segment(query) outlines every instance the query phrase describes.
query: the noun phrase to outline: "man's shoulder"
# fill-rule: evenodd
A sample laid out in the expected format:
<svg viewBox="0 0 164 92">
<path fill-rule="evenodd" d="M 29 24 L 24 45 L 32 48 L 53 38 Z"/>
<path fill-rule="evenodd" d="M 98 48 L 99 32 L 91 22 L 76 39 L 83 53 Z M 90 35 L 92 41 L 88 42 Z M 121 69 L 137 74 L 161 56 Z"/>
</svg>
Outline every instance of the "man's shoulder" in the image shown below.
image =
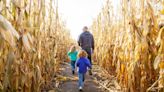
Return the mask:
<svg viewBox="0 0 164 92">
<path fill-rule="evenodd" d="M 81 37 L 84 35 L 84 32 L 83 32 L 78 36 Z"/>
<path fill-rule="evenodd" d="M 88 37 L 93 37 L 92 33 L 89 32 L 85 33 L 87 32 L 82 32 L 79 37 L 81 39 Z"/>
<path fill-rule="evenodd" d="M 93 36 L 91 32 L 87 31 L 80 34 L 83 35 L 89 35 Z"/>
<path fill-rule="evenodd" d="M 85 32 L 83 32 L 79 35 L 81 36 L 85 34 Z"/>
</svg>

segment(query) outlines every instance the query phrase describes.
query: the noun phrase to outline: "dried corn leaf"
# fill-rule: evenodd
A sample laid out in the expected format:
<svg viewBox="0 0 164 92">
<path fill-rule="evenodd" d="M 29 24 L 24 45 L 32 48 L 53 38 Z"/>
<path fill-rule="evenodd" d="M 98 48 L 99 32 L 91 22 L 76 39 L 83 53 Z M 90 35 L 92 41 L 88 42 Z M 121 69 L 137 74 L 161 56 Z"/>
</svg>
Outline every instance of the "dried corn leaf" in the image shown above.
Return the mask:
<svg viewBox="0 0 164 92">
<path fill-rule="evenodd" d="M 26 32 L 24 35 L 23 33 L 22 39 L 23 45 L 25 49 L 27 52 L 31 50 L 30 39 L 29 41 L 28 34 Z"/>
<path fill-rule="evenodd" d="M 3 90 L 3 86 L 1 82 L 0 83 L 0 91 Z"/>
<path fill-rule="evenodd" d="M 18 33 L 12 26 L 10 22 L 5 19 L 1 14 L 0 17 L 0 27 L 4 30 L 6 31 L 7 30 L 11 32 L 13 36 L 17 38 L 18 40 L 19 38 L 20 37 Z"/>
<path fill-rule="evenodd" d="M 154 65 L 153 63 L 154 66 L 154 69 L 157 69 L 159 66 L 161 59 L 161 58 L 158 54 L 158 57 L 157 55 L 154 61 Z"/>
<path fill-rule="evenodd" d="M 6 30 L 3 30 L 1 27 L 0 29 L 0 33 L 3 39 L 9 43 L 12 47 L 15 47 L 16 44 L 13 36 L 10 31 Z"/>
<path fill-rule="evenodd" d="M 164 10 L 163 8 L 160 12 L 160 13 L 164 15 Z"/>
<path fill-rule="evenodd" d="M 159 46 L 161 42 L 162 38 L 162 33 L 164 33 L 164 27 L 160 29 L 158 36 L 156 40 L 156 45 Z"/>
<path fill-rule="evenodd" d="M 19 35 L 15 29 L 14 29 L 10 23 L 11 22 L 8 22 L 1 14 L 0 16 L 0 33 L 3 39 L 7 41 L 12 47 L 15 47 L 16 43 L 15 42 L 15 38 L 14 40 L 15 36 L 18 40 L 19 39 Z"/>
<path fill-rule="evenodd" d="M 30 34 L 28 33 L 27 32 L 27 36 L 31 45 L 33 45 L 33 40 Z"/>
<path fill-rule="evenodd" d="M 36 67 L 36 75 L 37 81 L 41 82 L 42 74 L 41 76 L 41 71 L 38 65 Z"/>
</svg>

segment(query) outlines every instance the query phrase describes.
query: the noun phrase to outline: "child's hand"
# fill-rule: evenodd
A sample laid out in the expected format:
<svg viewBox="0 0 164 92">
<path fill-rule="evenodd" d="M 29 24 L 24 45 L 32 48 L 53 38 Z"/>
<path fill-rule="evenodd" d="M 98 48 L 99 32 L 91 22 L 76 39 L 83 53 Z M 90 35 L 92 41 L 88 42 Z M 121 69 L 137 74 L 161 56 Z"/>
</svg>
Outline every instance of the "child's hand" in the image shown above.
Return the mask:
<svg viewBox="0 0 164 92">
<path fill-rule="evenodd" d="M 77 71 L 78 73 L 79 69 L 77 66 Z"/>
<path fill-rule="evenodd" d="M 91 70 L 92 68 L 93 67 L 88 67 L 87 70 Z"/>
</svg>

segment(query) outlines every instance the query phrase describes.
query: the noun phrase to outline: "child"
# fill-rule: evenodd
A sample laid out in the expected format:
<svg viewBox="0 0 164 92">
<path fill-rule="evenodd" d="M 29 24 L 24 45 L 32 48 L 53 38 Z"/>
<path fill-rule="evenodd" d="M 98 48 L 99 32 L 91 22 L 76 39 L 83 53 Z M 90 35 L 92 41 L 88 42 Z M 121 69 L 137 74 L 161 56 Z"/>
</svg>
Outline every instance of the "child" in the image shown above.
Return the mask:
<svg viewBox="0 0 164 92">
<path fill-rule="evenodd" d="M 73 45 L 68 53 L 68 55 L 71 61 L 72 74 L 76 73 L 75 72 L 75 65 L 77 57 L 78 52 L 76 51 L 76 47 L 74 46 Z"/>
<path fill-rule="evenodd" d="M 78 58 L 79 58 L 76 62 L 76 66 L 78 67 L 78 71 L 79 83 L 79 91 L 82 91 L 83 86 L 85 78 L 85 75 L 87 71 L 87 67 L 91 69 L 91 65 L 89 59 L 87 57 L 87 53 L 83 50 L 81 50 L 78 54 Z"/>
</svg>

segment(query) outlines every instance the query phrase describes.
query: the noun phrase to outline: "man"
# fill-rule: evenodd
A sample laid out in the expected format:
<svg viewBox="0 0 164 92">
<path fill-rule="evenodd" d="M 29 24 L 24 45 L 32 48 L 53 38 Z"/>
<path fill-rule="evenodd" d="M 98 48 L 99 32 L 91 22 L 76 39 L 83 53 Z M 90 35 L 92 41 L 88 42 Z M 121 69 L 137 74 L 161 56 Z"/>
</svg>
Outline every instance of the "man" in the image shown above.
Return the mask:
<svg viewBox="0 0 164 92">
<path fill-rule="evenodd" d="M 86 51 L 88 55 L 88 59 L 89 59 L 91 64 L 92 64 L 91 57 L 91 55 L 94 49 L 94 39 L 92 34 L 88 31 L 88 27 L 86 26 L 84 26 L 83 31 L 80 35 L 78 41 L 79 46 L 84 50 Z M 90 71 L 89 69 L 89 74 L 92 75 L 91 69 Z"/>
</svg>

